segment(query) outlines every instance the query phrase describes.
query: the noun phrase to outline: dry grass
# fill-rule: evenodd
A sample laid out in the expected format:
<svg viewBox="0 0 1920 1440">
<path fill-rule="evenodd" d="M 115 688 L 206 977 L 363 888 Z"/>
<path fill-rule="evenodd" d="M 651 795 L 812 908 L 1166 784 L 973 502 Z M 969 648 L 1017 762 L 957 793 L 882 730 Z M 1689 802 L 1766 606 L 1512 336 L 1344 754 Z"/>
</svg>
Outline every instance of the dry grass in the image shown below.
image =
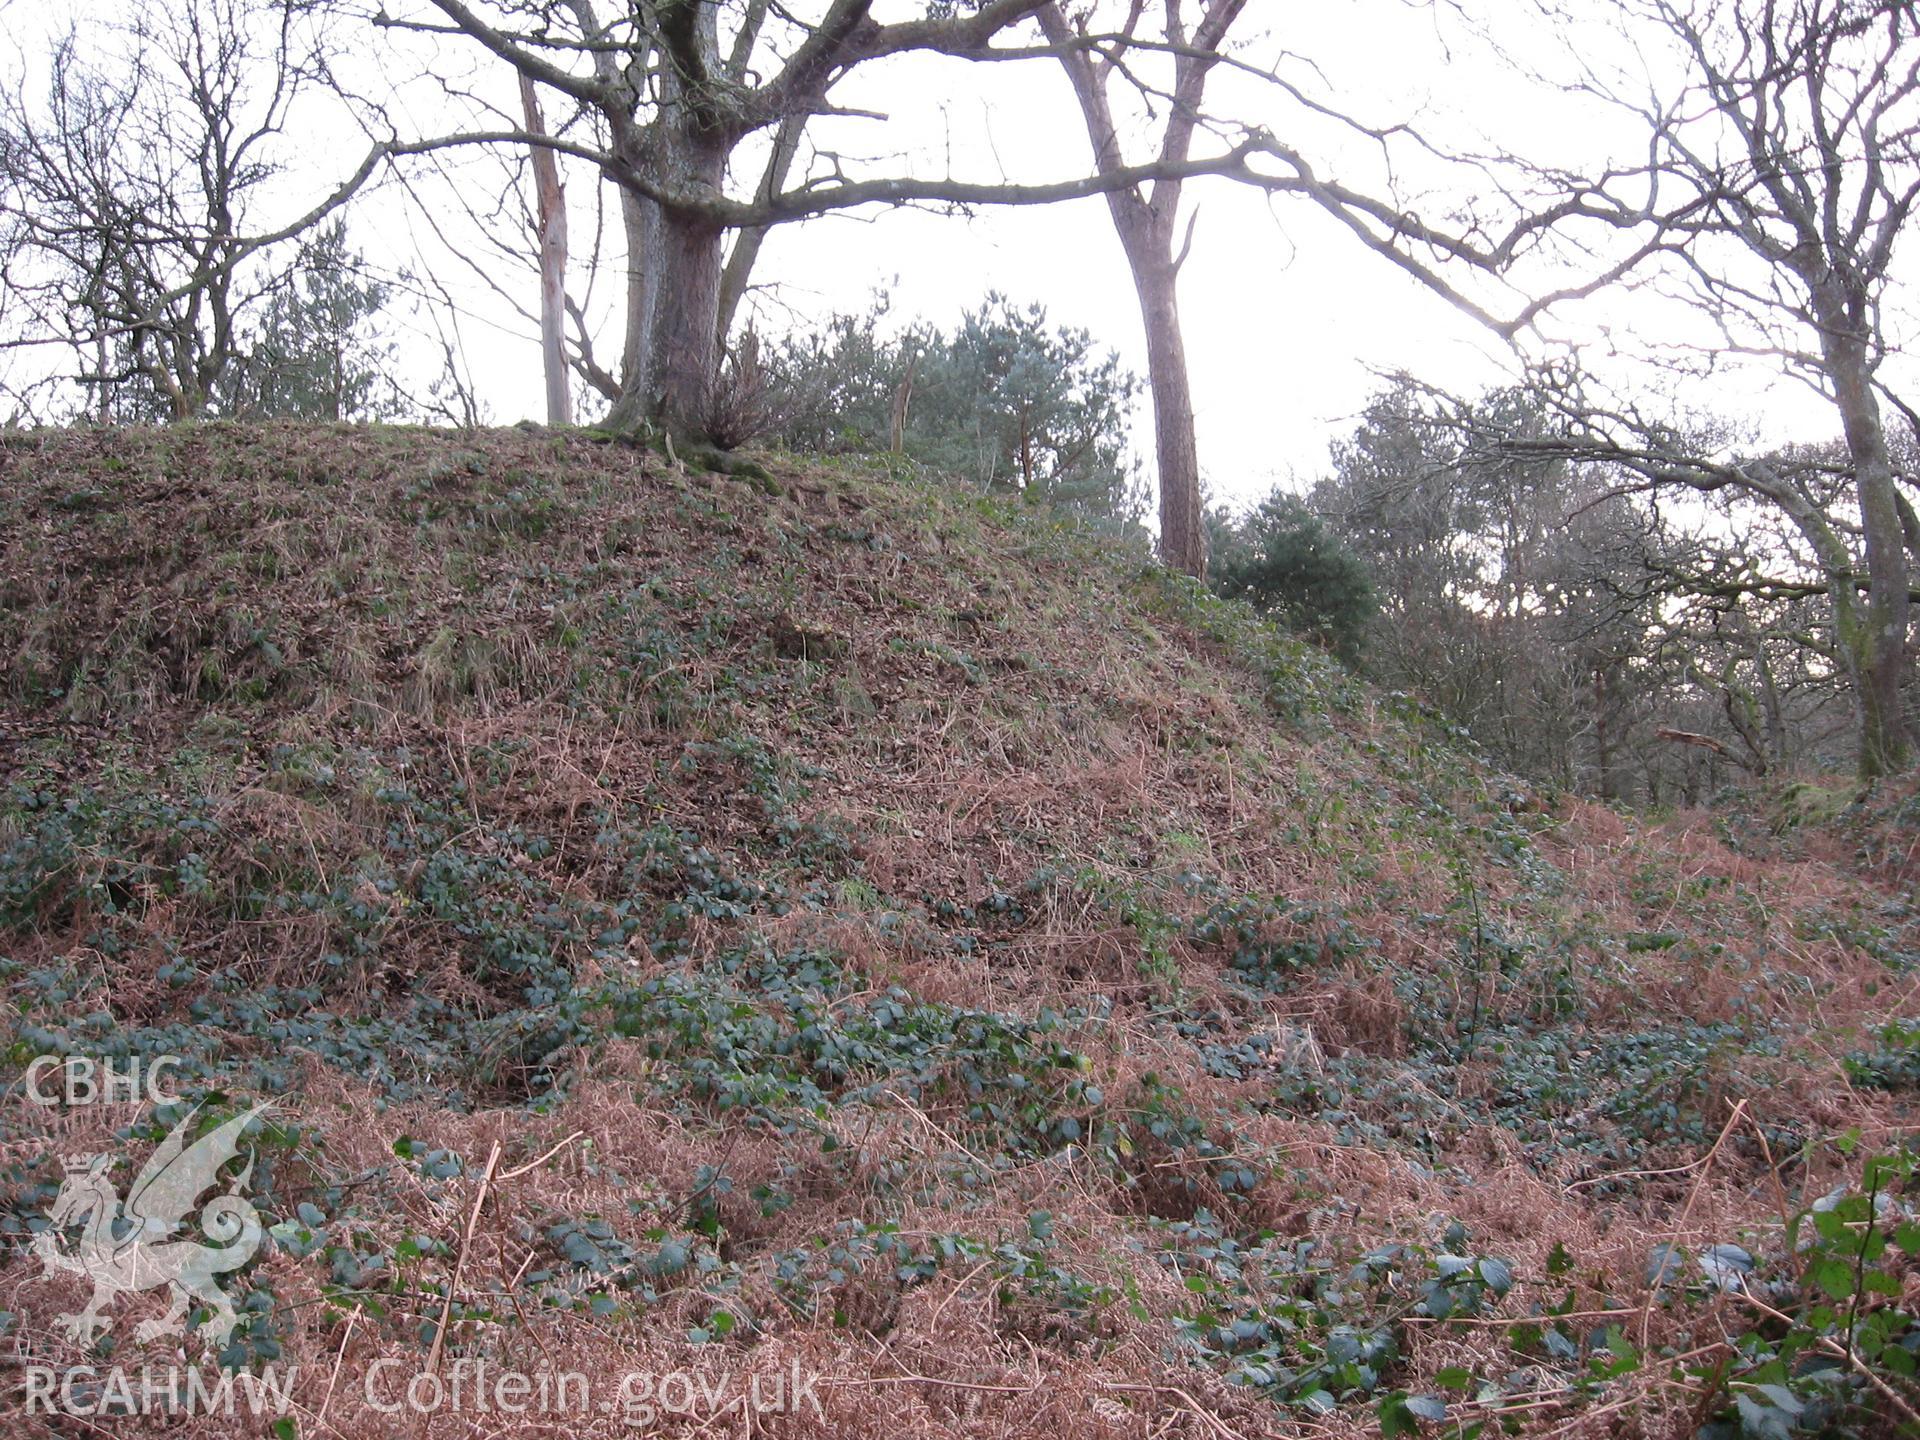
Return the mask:
<svg viewBox="0 0 1920 1440">
<path fill-rule="evenodd" d="M 1444 1248 L 1456 1222 L 1518 1277 L 1493 1315 L 1443 1325 L 1405 1314 L 1389 1389 L 1426 1394 L 1453 1367 L 1501 1384 L 1485 1409 L 1532 1435 L 1685 1435 L 1698 1428 L 1701 1390 L 1660 1363 L 1578 1396 L 1564 1367 L 1516 1357 L 1508 1328 L 1532 1306 L 1561 1302 L 1698 1360 L 1749 1318 L 1648 1307 L 1643 1267 L 1654 1243 L 1781 1245 L 1782 1212 L 1844 1179 L 1847 1161 L 1822 1140 L 1851 1128 L 1884 1145 L 1910 1132 L 1910 1094 L 1855 1089 L 1839 1062 L 1916 1003 L 1902 903 L 1916 849 L 1909 794 L 1886 793 L 1839 821 L 1781 831 L 1760 814 L 1635 819 L 1583 801 L 1512 815 L 1500 784 L 1404 708 L 1358 691 L 1321 657 L 1252 631 L 1081 535 L 859 468 L 777 461 L 780 497 L 578 435 L 204 427 L 178 432 L 9 436 L 0 445 L 0 641 L 8 877 L 27 872 L 48 810 L 84 794 L 164 800 L 169 818 L 78 834 L 45 885 L 5 894 L 12 1055 L 185 1026 L 228 1086 L 272 1073 L 299 1136 L 274 1162 L 266 1205 L 321 1204 L 333 1243 L 370 1256 L 417 1236 L 427 1252 L 344 1292 L 324 1256 L 270 1249 L 245 1282 L 271 1295 L 302 1436 L 632 1434 L 614 1412 L 527 1419 L 445 1412 L 428 1425 L 369 1409 L 364 1376 L 419 1374 L 458 1269 L 443 1362 L 582 1372 L 604 1398 L 629 1371 L 819 1375 L 819 1413 L 662 1417 L 662 1435 L 1360 1436 L 1380 1423 L 1363 1398 L 1319 1416 L 1228 1383 L 1178 1338 L 1176 1319 L 1198 1308 L 1172 1224 L 1205 1212 L 1243 1246 L 1272 1234 L 1350 1256 L 1389 1242 Z M 955 1078 L 831 1084 L 821 1113 L 719 1104 L 694 1083 L 707 1049 L 605 1024 L 542 1054 L 530 1034 L 551 1011 L 489 963 L 489 937 L 625 903 L 637 927 L 618 943 L 570 932 L 553 950 L 574 994 L 627 995 L 648 984 L 733 985 L 773 1023 L 793 1018 L 797 992 L 754 992 L 741 956 L 831 956 L 841 1017 L 880 1003 L 1067 1018 L 1056 1033 L 1128 1139 L 1006 1143 Z M 495 1028 L 403 1087 L 322 1043 L 199 1018 L 194 1006 L 278 987 L 350 1018 L 444 1012 Z M 1514 1047 L 1565 1039 L 1569 1052 L 1730 1025 L 1651 1096 L 1694 1127 L 1664 1131 L 1607 1101 L 1530 1096 Z M 0 1132 L 0 1212 L 37 1214 L 58 1153 L 121 1148 L 133 1111 L 41 1111 L 9 1099 Z M 625 1290 L 563 1265 L 550 1230 L 598 1216 L 636 1252 L 680 1238 L 711 1265 Z M 88 1359 L 48 1323 L 81 1296 L 19 1255 L 0 1268 L 17 1360 L 63 1367 Z M 856 1222 L 918 1244 L 971 1243 L 927 1274 L 814 1264 L 797 1308 L 779 1270 Z M 670 921 L 691 872 L 652 872 L 609 834 L 686 834 L 722 876 L 759 886 Z M 176 1418 L 35 1421 L 20 1433 L 255 1434 L 261 1424 Z M 395 1160 L 400 1135 L 464 1161 L 449 1178 Z M 783 626 L 838 639 L 823 663 L 781 654 Z M 1019 1270 L 1032 1263 L 1072 1276 L 1096 1300 L 1073 1304 Z M 1160 1113 L 1191 1120 L 1211 1149 L 1150 1132 Z M 117 1337 L 161 1307 L 150 1295 L 115 1310 Z M 188 845 L 167 828 L 177 811 L 209 819 Z M 1286 959 L 1265 972 L 1233 964 L 1249 946 Z"/>
</svg>

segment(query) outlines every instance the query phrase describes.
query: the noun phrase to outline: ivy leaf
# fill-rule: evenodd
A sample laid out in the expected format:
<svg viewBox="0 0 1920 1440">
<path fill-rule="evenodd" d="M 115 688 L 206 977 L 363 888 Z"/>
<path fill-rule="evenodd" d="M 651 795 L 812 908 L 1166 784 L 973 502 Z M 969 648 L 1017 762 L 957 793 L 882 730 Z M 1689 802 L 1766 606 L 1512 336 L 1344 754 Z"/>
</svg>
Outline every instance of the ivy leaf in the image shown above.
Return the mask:
<svg viewBox="0 0 1920 1440">
<path fill-rule="evenodd" d="M 1755 1262 L 1753 1256 L 1740 1246 L 1729 1244 L 1715 1244 L 1699 1254 L 1697 1260 L 1710 1282 L 1723 1291 L 1738 1291 L 1744 1287 L 1744 1277 L 1753 1270 Z"/>
<path fill-rule="evenodd" d="M 1496 1296 L 1503 1296 L 1513 1285 L 1513 1276 L 1510 1266 L 1505 1262 L 1496 1258 L 1487 1257 L 1481 1259 L 1478 1264 L 1478 1272 L 1481 1278 Z"/>
<path fill-rule="evenodd" d="M 1562 1360 L 1573 1360 L 1579 1357 L 1579 1349 L 1576 1343 L 1556 1327 L 1545 1330 L 1541 1336 L 1543 1345 L 1549 1355 Z"/>
<path fill-rule="evenodd" d="M 1402 1392 L 1393 1392 L 1381 1400 L 1378 1409 L 1381 1436 L 1386 1440 L 1418 1434 L 1420 1420 L 1445 1421 L 1447 1414 L 1445 1402 L 1433 1396 L 1409 1396 Z"/>
<path fill-rule="evenodd" d="M 1736 1396 L 1736 1407 L 1740 1418 L 1743 1435 L 1754 1440 L 1792 1440 L 1795 1416 L 1784 1409 L 1770 1404 L 1763 1404 L 1752 1395 L 1744 1392 Z"/>
<path fill-rule="evenodd" d="M 1381 1399 L 1378 1408 L 1378 1415 L 1382 1440 L 1397 1440 L 1398 1437 L 1418 1434 L 1418 1424 L 1407 1406 L 1407 1398 L 1403 1392 L 1395 1392 Z"/>
</svg>

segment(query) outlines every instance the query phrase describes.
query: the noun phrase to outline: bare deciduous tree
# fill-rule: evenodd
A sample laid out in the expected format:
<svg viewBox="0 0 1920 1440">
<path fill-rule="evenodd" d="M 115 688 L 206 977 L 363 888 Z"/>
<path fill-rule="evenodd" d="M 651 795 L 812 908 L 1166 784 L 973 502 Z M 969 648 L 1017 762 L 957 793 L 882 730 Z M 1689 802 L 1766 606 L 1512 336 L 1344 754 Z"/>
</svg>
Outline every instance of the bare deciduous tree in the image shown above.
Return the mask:
<svg viewBox="0 0 1920 1440">
<path fill-rule="evenodd" d="M 540 304 L 539 313 L 547 420 L 552 425 L 572 424 L 570 373 L 565 351 L 565 274 L 568 250 L 566 210 L 556 155 L 549 147 L 536 145 L 530 152 L 535 184 L 535 226 L 539 247 Z M 525 122 L 530 134 L 548 134 L 533 82 L 522 73 L 519 84 Z"/>
<path fill-rule="evenodd" d="M 22 315 L 6 343 L 13 348 L 53 347 L 71 352 L 95 418 L 199 416 L 244 349 L 246 319 L 285 279 L 251 262 L 335 210 L 374 170 L 377 154 L 319 207 L 267 235 L 247 233 L 269 183 L 280 170 L 285 126 L 312 73 L 300 36 L 301 7 L 272 0 L 197 0 L 174 7 L 140 0 L 110 34 L 123 53 L 104 57 L 89 53 L 95 34 L 72 30 L 52 49 L 47 98 L 37 105 L 19 90 L 0 103 L 0 218 L 5 227 L 4 286 Z"/>
<path fill-rule="evenodd" d="M 1834 486 L 1827 467 L 1689 454 L 1671 447 L 1672 436 L 1620 409 L 1586 408 L 1558 452 L 1611 458 L 1635 471 L 1643 484 L 1742 493 L 1786 515 L 1812 554 L 1829 602 L 1837 657 L 1851 680 L 1858 708 L 1858 766 L 1863 778 L 1900 770 L 1912 757 L 1900 697 L 1910 631 L 1910 504 L 1901 493 L 1882 417 L 1882 363 L 1889 349 L 1881 321 L 1898 241 L 1920 194 L 1920 14 L 1905 0 L 1776 0 L 1760 6 L 1717 0 L 1614 0 L 1620 25 L 1645 46 L 1664 36 L 1677 80 L 1648 101 L 1643 73 L 1620 79 L 1588 66 L 1580 86 L 1632 115 L 1649 138 L 1646 164 L 1591 181 L 1579 191 L 1578 214 L 1634 235 L 1632 253 L 1608 275 L 1650 272 L 1712 326 L 1714 336 L 1695 351 L 1701 371 L 1744 358 L 1778 365 L 1814 386 L 1833 406 L 1845 439 L 1844 484 Z M 1563 12 L 1570 29 L 1592 16 Z"/>
<path fill-rule="evenodd" d="M 773 226 L 863 206 L 932 204 L 949 207 L 1052 203 L 1211 174 L 1253 179 L 1270 190 L 1308 192 L 1331 209 L 1351 203 L 1255 126 L 1230 126 L 1209 155 L 1191 154 L 1190 134 L 1150 161 L 1049 182 L 849 174 L 842 155 L 817 150 L 803 167 L 797 160 L 811 119 L 855 115 L 828 99 L 835 86 L 862 64 L 911 56 L 1055 60 L 1052 46 L 993 42 L 1038 16 L 1047 0 L 990 0 L 970 10 L 930 3 L 919 17 L 884 23 L 874 18 L 872 0 L 823 0 L 809 19 L 769 1 L 673 0 L 600 12 L 590 0 L 527 7 L 498 0 L 484 12 L 463 0 L 430 0 L 440 19 L 381 16 L 379 23 L 397 29 L 466 37 L 511 63 L 521 75 L 570 99 L 597 129 L 535 136 L 523 128 L 490 128 L 386 142 L 382 153 L 401 156 L 472 144 L 540 145 L 587 162 L 620 186 L 632 272 L 620 390 L 607 423 L 620 428 L 648 421 L 697 435 L 719 370 L 724 334 L 763 236 Z M 750 136 L 773 137 L 752 195 L 736 198 L 727 189 L 728 172 Z M 1286 163 L 1281 173 L 1255 173 L 1252 162 L 1263 155 Z M 729 262 L 724 241 L 738 236 Z"/>
<path fill-rule="evenodd" d="M 1149 381 L 1153 400 L 1159 487 L 1160 550 L 1169 565 L 1203 579 L 1207 563 L 1194 409 L 1176 294 L 1178 274 L 1187 252 L 1183 243 L 1176 254 L 1184 178 L 1176 168 L 1190 159 L 1206 83 L 1229 29 L 1245 7 L 1245 0 L 1207 0 L 1190 36 L 1180 0 L 1161 0 L 1162 43 L 1171 54 L 1172 82 L 1164 97 L 1166 113 L 1157 156 L 1169 171 L 1151 183 L 1117 186 L 1107 191 L 1106 202 L 1132 274 L 1147 341 Z M 1144 0 L 1131 4 L 1118 33 L 1101 43 L 1091 37 L 1086 13 L 1070 20 L 1054 0 L 1037 17 L 1072 84 L 1091 141 L 1096 172 L 1109 175 L 1126 167 L 1121 137 L 1108 87 L 1137 36 L 1146 8 Z M 1189 216 L 1185 238 L 1190 243 L 1194 216 Z"/>
</svg>

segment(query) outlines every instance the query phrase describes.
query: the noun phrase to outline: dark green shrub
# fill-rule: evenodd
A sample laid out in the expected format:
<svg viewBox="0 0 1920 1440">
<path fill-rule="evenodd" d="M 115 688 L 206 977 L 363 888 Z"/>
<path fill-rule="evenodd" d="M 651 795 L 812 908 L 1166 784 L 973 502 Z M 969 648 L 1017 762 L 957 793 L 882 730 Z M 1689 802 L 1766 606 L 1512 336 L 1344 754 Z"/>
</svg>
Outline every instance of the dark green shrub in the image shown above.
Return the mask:
<svg viewBox="0 0 1920 1440">
<path fill-rule="evenodd" d="M 1378 607 L 1366 566 L 1297 498 L 1275 493 L 1235 527 L 1214 564 L 1214 589 L 1225 598 L 1242 598 L 1350 662 L 1358 658 L 1367 627 Z"/>
</svg>

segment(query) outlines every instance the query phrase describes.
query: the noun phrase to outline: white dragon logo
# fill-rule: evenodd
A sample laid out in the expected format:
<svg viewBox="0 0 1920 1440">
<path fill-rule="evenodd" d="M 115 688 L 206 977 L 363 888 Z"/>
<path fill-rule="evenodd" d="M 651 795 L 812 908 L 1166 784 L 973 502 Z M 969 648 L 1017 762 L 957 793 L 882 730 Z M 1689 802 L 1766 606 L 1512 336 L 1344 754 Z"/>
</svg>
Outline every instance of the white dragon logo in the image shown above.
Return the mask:
<svg viewBox="0 0 1920 1440">
<path fill-rule="evenodd" d="M 271 1106 L 263 1103 L 226 1121 L 190 1145 L 197 1108 L 174 1127 L 133 1181 L 123 1207 L 108 1177 L 112 1154 L 66 1157 L 66 1178 L 47 1216 L 51 1226 L 34 1237 L 33 1247 L 49 1277 L 59 1271 L 84 1274 L 94 1282 L 94 1292 L 85 1310 L 57 1318 L 58 1327 L 70 1338 L 86 1345 L 113 1324 L 99 1312 L 119 1295 L 170 1286 L 173 1303 L 165 1317 L 140 1324 L 137 1339 L 147 1342 L 182 1327 L 190 1303 L 196 1299 L 213 1312 L 199 1330 L 213 1345 L 225 1344 L 238 1319 L 215 1277 L 246 1265 L 260 1245 L 264 1232 L 255 1208 L 240 1192 L 252 1176 L 252 1156 L 224 1193 L 213 1198 L 199 1211 L 199 1226 L 215 1246 L 171 1237 L 201 1194 L 217 1182 L 218 1171 L 240 1153 L 240 1137 L 252 1120 Z M 77 1243 L 66 1249 L 65 1230 L 82 1225 Z"/>
</svg>

